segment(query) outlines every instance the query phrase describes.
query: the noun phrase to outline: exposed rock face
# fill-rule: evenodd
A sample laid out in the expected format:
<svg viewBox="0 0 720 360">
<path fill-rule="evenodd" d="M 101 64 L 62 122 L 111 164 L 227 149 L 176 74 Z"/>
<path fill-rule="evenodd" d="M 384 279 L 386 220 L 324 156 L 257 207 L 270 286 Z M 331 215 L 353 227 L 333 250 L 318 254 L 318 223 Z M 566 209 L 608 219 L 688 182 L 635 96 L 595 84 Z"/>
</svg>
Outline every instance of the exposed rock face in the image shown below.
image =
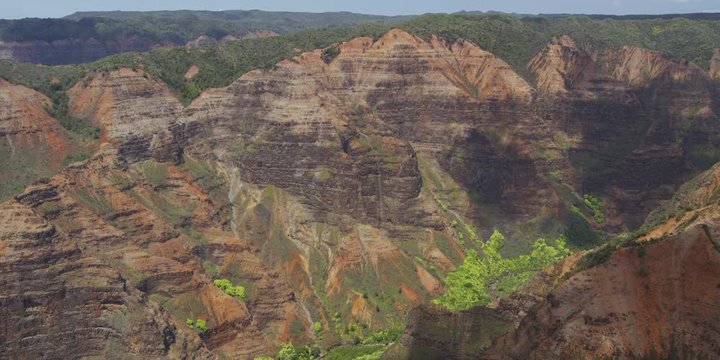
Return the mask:
<svg viewBox="0 0 720 360">
<path fill-rule="evenodd" d="M 69 110 L 74 116 L 86 119 L 100 127 L 103 131 L 102 137 L 119 148 L 122 155 L 129 159 L 138 159 L 147 158 L 158 152 L 157 157 L 165 161 L 177 161 L 181 155 L 179 147 L 185 145 L 185 140 L 177 138 L 184 129 L 177 121 L 182 106 L 166 85 L 141 71 L 124 68 L 108 73 L 98 73 L 93 76 L 80 82 L 67 92 L 70 98 Z M 165 147 L 173 142 L 178 144 L 170 148 Z"/>
<path fill-rule="evenodd" d="M 641 219 L 658 200 L 668 197 L 683 179 L 698 170 L 687 153 L 717 132 L 716 86 L 693 66 L 635 48 L 590 52 L 579 48 L 567 37 L 554 41 L 529 65 L 538 77 L 538 92 L 499 59 L 466 41 L 448 43 L 436 38 L 425 40 L 395 29 L 378 39 L 360 38 L 338 45 L 338 55 L 319 49 L 282 62 L 270 70 L 249 72 L 225 88 L 208 90 L 184 109 L 164 84 L 139 70 L 122 69 L 85 78 L 69 91 L 71 114 L 92 121 L 103 129 L 102 150 L 88 161 L 71 166 L 48 181 L 33 184 L 7 206 L 23 210 L 16 224 L 42 222 L 60 240 L 44 243 L 48 252 L 59 252 L 58 261 L 96 261 L 104 264 L 105 284 L 115 293 L 122 282 L 122 303 L 154 321 L 141 320 L 143 338 L 154 339 L 169 324 L 177 341 L 167 347 L 129 346 L 139 355 L 153 357 L 212 352 L 237 359 L 269 354 L 279 342 L 312 340 L 311 323 L 318 322 L 330 330 L 332 314 L 339 311 L 346 320 L 378 327 L 402 318 L 406 311 L 443 291 L 438 277 L 460 264 L 466 245 L 460 236 L 465 224 L 484 224 L 480 236 L 493 228 L 538 230 L 544 223 L 561 221 L 566 208 L 583 205 L 567 198 L 590 192 L 603 195 L 609 224 L 594 226 L 623 231 L 628 219 Z M 470 356 L 520 319 L 507 314 L 548 306 L 544 297 L 552 286 L 541 286 L 537 292 L 497 304 L 496 311 L 481 311 L 484 320 L 468 326 L 464 317 L 439 313 L 417 318 L 415 335 L 403 339 L 414 357 L 414 339 L 425 325 L 450 317 L 459 339 L 490 321 L 499 326 L 469 347 L 456 340 L 431 346 L 432 351 L 458 352 Z M 511 354 L 565 354 L 558 344 L 522 341 L 526 325 L 520 325 L 518 348 L 503 350 Z M 604 291 L 580 287 L 582 276 L 610 282 L 592 269 L 576 275 L 556 291 L 580 291 L 583 299 L 606 296 Z M 689 257 L 678 257 L 677 266 L 662 276 L 659 261 L 651 266 L 660 273 L 651 285 L 658 290 L 682 274 L 679 266 L 696 266 Z M 214 277 L 227 278 L 248 288 L 245 302 L 228 296 L 211 283 Z M 641 354 L 641 349 L 614 338 L 611 348 L 627 354 Z M 185 324 L 186 319 L 207 319 L 209 330 L 202 335 Z M 17 306 L 6 315 L 26 322 L 29 316 Z M 637 265 L 616 254 L 618 267 Z M 108 355 L 112 350 L 94 348 L 87 354 Z M 682 250 L 684 245 L 667 245 L 659 251 Z M 663 317 L 670 307 L 644 315 Z M 635 308 L 620 309 L 632 319 Z M 546 314 L 532 313 L 544 325 Z M 574 317 L 567 331 L 578 330 Z M 74 245 L 78 254 L 61 252 Z M 576 305 L 568 294 L 568 309 Z M 690 310 L 706 311 L 703 304 Z"/>
<path fill-rule="evenodd" d="M 685 230 L 669 239 L 635 248 L 627 248 L 615 251 L 605 263 L 573 276 L 548 295 L 546 301 L 524 319 L 517 331 L 498 342 L 489 353 L 489 357 L 525 359 L 586 358 L 596 356 L 627 358 L 676 358 L 680 359 L 713 358 L 720 356 L 720 345 L 716 340 L 720 332 L 720 326 L 713 320 L 720 316 L 716 305 L 720 298 L 716 279 L 720 272 L 720 247 L 716 240 L 717 210 L 716 204 L 712 216 L 693 223 Z"/>
<path fill-rule="evenodd" d="M 588 53 L 576 46 L 572 39 L 567 36 L 553 39 L 547 46 L 545 50 L 537 54 L 531 61 L 528 67 L 537 77 L 537 87 L 540 92 L 555 95 L 567 95 L 572 92 L 593 96 L 595 92 L 600 92 L 604 90 L 617 90 L 622 87 L 620 84 L 613 82 L 611 78 L 601 70 Z"/>
<path fill-rule="evenodd" d="M 102 355 L 120 356 L 168 357 L 171 353 L 178 357 L 184 352 L 175 328 L 161 308 L 148 302 L 138 291 L 128 286 L 127 281 L 105 261 L 87 254 L 65 234 L 33 212 L 30 207 L 14 201 L 0 204 L 0 241 L 2 245 L 1 269 L 0 312 L 6 321 L 1 339 L 0 355 L 9 358 L 25 357 L 32 358 L 63 358 L 69 355 L 81 357 Z"/>
<path fill-rule="evenodd" d="M 127 68 L 123 68 L 116 71 L 105 73 L 97 73 L 92 78 L 83 80 L 70 90 L 68 94 L 70 98 L 69 110 L 73 115 L 91 120 L 105 130 L 108 140 L 115 143 L 122 143 L 131 138 L 155 134 L 162 130 L 168 129 L 171 123 L 175 122 L 177 116 L 181 109 L 181 105 L 177 99 L 169 90 L 166 85 L 157 80 L 151 78 L 140 70 L 136 71 Z"/>
<path fill-rule="evenodd" d="M 187 43 L 186 46 L 195 47 L 200 47 L 214 45 L 218 43 L 218 41 L 214 38 L 206 35 L 202 35 L 197 38 Z"/>
<path fill-rule="evenodd" d="M 107 56 L 123 52 L 138 51 L 145 51 L 162 46 L 168 46 L 173 44 L 161 44 L 137 37 L 121 37 L 116 40 L 104 43 L 92 38 L 86 40 L 76 39 L 63 39 L 50 42 L 44 41 L 6 42 L 0 41 L 0 59 L 52 65 L 83 63 L 91 62 Z"/>
<path fill-rule="evenodd" d="M 718 105 L 717 88 L 704 71 L 691 63 L 671 59 L 660 53 L 633 47 L 587 51 L 577 46 L 567 37 L 555 40 L 531 62 L 530 68 L 537 76 L 539 89 L 552 99 L 546 116 L 563 124 L 563 130 L 574 142 L 569 145 L 569 157 L 579 179 L 578 188 L 585 192 L 596 192 L 605 196 L 605 204 L 611 223 L 624 223 L 632 227 L 640 225 L 647 212 L 655 207 L 660 200 L 670 197 L 677 186 L 708 165 L 704 154 L 714 152 L 715 145 L 703 136 L 717 133 Z M 621 215 L 622 221 L 612 220 L 612 214 Z"/>
<path fill-rule="evenodd" d="M 18 192 L 31 181 L 43 176 L 49 176 L 58 170 L 66 156 L 76 154 L 77 146 L 67 138 L 67 134 L 60 124 L 46 112 L 45 107 L 50 105 L 50 100 L 42 94 L 25 87 L 11 84 L 0 78 L 0 166 L 4 169 L 0 173 L 0 180 L 3 184 L 0 188 L 0 199 L 5 199 Z"/>
<path fill-rule="evenodd" d="M 720 316 L 717 303 L 720 299 L 718 277 L 720 270 L 720 244 L 718 231 L 720 207 L 717 203 L 717 195 L 720 184 L 717 166 L 686 184 L 676 196 L 677 206 L 687 210 L 662 222 L 647 220 L 655 225 L 647 234 L 617 248 L 610 248 L 581 260 L 583 253 L 571 258 L 554 270 L 549 269 L 508 299 L 488 307 L 455 314 L 444 314 L 436 309 L 419 308 L 411 312 L 405 332 L 398 343 L 386 354 L 386 358 L 436 358 L 433 352 L 449 358 L 520 359 L 651 358 L 696 359 L 712 359 L 720 356 L 720 327 L 715 320 Z M 595 259 L 595 263 L 585 270 L 572 270 L 582 264 L 588 264 L 587 259 Z M 450 324 L 448 332 L 436 331 L 439 323 Z M 484 324 L 482 331 L 470 332 L 478 324 Z M 490 335 L 489 330 L 496 330 L 495 334 L 507 332 L 503 335 Z M 467 351 L 474 346 L 478 347 L 474 352 Z M 518 326 L 512 331 L 512 323 Z M 490 347 L 479 347 L 490 343 Z"/>
<path fill-rule="evenodd" d="M 495 311 L 484 307 L 480 307 L 467 311 L 454 313 L 435 306 L 425 306 L 416 308 L 409 313 L 405 331 L 399 341 L 395 344 L 385 353 L 384 358 L 389 359 L 439 359 L 443 358 L 464 359 L 476 359 L 492 342 L 496 338 L 504 334 L 512 328 L 512 324 Z"/>
<path fill-rule="evenodd" d="M 495 144 L 482 133 L 482 127 L 489 126 L 488 133 L 497 134 L 498 119 L 508 119 L 505 125 L 528 133 L 535 118 L 524 109 L 532 101 L 534 90 L 502 61 L 468 43 L 446 44 L 437 39 L 427 42 L 401 31 L 393 31 L 374 42 L 369 38 L 359 38 L 340 46 L 340 54 L 328 64 L 323 61 L 320 50 L 280 63 L 269 73 L 257 71 L 247 74 L 226 89 L 206 92 L 184 112 L 191 118 L 210 122 L 216 136 L 212 142 L 241 141 L 246 151 L 226 154 L 244 169 L 243 176 L 246 181 L 262 184 L 273 184 L 305 196 L 319 210 L 349 213 L 366 221 L 404 223 L 403 217 L 419 219 L 410 209 L 421 191 L 415 151 L 420 150 L 449 164 L 450 171 L 471 171 L 467 185 L 482 187 L 482 194 L 497 204 L 502 197 L 522 196 L 532 205 L 541 206 L 535 185 L 538 181 L 535 174 L 520 171 L 524 176 L 510 180 L 491 170 L 512 171 L 534 166 L 525 148 Z M 448 144 L 469 149 L 452 158 Z M 487 167 L 488 172 L 473 172 L 480 166 Z M 269 164 L 293 164 L 292 169 Z M 480 159 L 479 164 L 470 165 L 484 155 L 493 157 Z M 480 146 L 475 142 L 477 138 L 486 139 Z"/>
<path fill-rule="evenodd" d="M 107 147 L 92 159 L 67 169 L 47 182 L 36 183 L 7 205 L 0 234 L 6 247 L 2 258 L 14 276 L 29 279 L 2 287 L 8 300 L 18 296 L 17 303 L 25 306 L 3 306 L 4 315 L 24 327 L 6 334 L 7 356 L 16 357 L 27 348 L 18 344 L 30 341 L 23 331 L 35 334 L 42 329 L 43 341 L 32 342 L 31 351 L 63 350 L 65 327 L 77 323 L 90 328 L 100 328 L 108 334 L 100 336 L 96 333 L 84 340 L 76 354 L 112 356 L 125 351 L 151 357 L 177 357 L 187 352 L 202 354 L 210 350 L 240 359 L 271 353 L 274 344 L 281 341 L 302 341 L 304 334 L 291 334 L 286 331 L 295 322 L 308 329 L 310 322 L 285 279 L 281 275 L 266 268 L 256 256 L 253 249 L 230 232 L 221 200 L 210 200 L 195 181 L 208 181 L 209 174 L 188 165 L 182 168 L 150 162 L 129 165 L 117 157 L 116 150 Z M 249 288 L 254 299 L 246 303 L 230 297 L 210 282 L 218 271 Z M 186 318 L 206 320 L 211 330 L 200 335 L 184 323 Z M 27 289 L 36 286 L 46 292 L 24 300 L 20 295 Z M 37 315 L 28 312 L 29 306 L 41 314 L 57 318 L 36 324 Z M 78 327 L 76 336 L 87 330 Z M 158 172 L 165 175 L 161 182 Z"/>
<path fill-rule="evenodd" d="M 710 73 L 711 79 L 712 78 L 717 81 L 720 81 L 720 49 L 715 49 L 713 56 L 710 62 L 709 75 Z"/>
</svg>

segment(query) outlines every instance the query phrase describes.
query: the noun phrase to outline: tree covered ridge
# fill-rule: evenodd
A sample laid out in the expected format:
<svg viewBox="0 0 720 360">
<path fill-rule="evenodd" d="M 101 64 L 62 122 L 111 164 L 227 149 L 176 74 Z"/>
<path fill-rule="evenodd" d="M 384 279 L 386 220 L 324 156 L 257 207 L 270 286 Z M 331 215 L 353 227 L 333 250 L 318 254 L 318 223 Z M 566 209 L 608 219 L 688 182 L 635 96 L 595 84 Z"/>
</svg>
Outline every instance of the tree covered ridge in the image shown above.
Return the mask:
<svg viewBox="0 0 720 360">
<path fill-rule="evenodd" d="M 101 41 L 112 41 L 122 37 L 137 36 L 149 42 L 183 44 L 202 35 L 208 35 L 218 39 L 228 35 L 241 35 L 257 31 L 270 31 L 282 34 L 310 28 L 318 28 L 334 25 L 344 25 L 367 22 L 386 21 L 392 18 L 383 16 L 356 14 L 347 12 L 327 13 L 307 13 L 252 11 L 200 11 L 183 10 L 175 11 L 127 12 L 123 11 L 78 13 L 59 19 L 28 18 L 16 20 L 0 20 L 0 41 L 54 41 L 64 39 L 93 39 Z"/>
</svg>

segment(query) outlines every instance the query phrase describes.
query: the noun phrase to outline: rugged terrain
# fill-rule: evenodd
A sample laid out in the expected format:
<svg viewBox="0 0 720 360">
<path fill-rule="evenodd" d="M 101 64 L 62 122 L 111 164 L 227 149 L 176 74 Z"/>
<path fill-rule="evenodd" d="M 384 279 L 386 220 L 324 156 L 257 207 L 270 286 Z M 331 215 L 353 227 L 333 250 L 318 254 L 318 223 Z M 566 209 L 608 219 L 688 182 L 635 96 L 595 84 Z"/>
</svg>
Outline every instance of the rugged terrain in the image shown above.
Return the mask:
<svg viewBox="0 0 720 360">
<path fill-rule="evenodd" d="M 50 100 L 41 93 L 22 86 L 12 84 L 0 78 L 0 166 L 4 170 L 0 172 L 0 181 L 4 184 L 0 189 L 0 198 L 8 198 L 21 191 L 29 183 L 41 177 L 47 177 L 60 170 L 66 157 L 74 155 L 78 152 L 78 147 L 71 134 L 62 127 L 60 123 L 46 112 L 46 107 L 50 106 Z"/>
<path fill-rule="evenodd" d="M 345 337 L 336 324 L 361 324 L 373 330 L 402 323 L 406 312 L 443 292 L 441 278 L 461 262 L 465 252 L 496 227 L 510 234 L 509 252 L 520 253 L 539 235 L 563 233 L 577 250 L 600 244 L 598 233 L 617 233 L 640 226 L 647 214 L 686 181 L 717 160 L 718 86 L 709 73 L 690 62 L 645 49 L 579 46 L 567 36 L 554 39 L 528 63 L 531 83 L 516 73 L 506 62 L 469 41 L 447 41 L 435 36 L 425 39 L 395 28 L 378 38 L 362 37 L 279 62 L 272 69 L 250 71 L 225 88 L 209 89 L 184 106 L 166 84 L 139 67 L 92 72 L 67 91 L 69 114 L 102 128 L 97 154 L 27 188 L 0 206 L 0 271 L 2 311 L 11 324 L 2 337 L 2 356 L 58 356 L 66 339 L 82 339 L 72 351 L 79 356 L 119 356 L 128 353 L 141 357 L 222 356 L 242 358 L 271 354 L 281 342 L 308 343 L 319 336 L 312 324 L 319 323 L 329 344 Z M 494 343 L 487 354 L 515 356 L 583 355 L 602 350 L 608 355 L 717 354 L 717 343 L 699 344 L 699 340 L 718 333 L 712 324 L 697 323 L 714 315 L 712 264 L 718 255 L 702 225 L 711 220 L 700 216 L 665 240 L 641 245 L 643 256 L 628 247 L 612 252 L 606 262 L 559 281 L 569 266 L 546 275 L 560 284 L 496 304 L 500 315 L 484 308 L 475 315 L 437 315 L 457 324 L 457 334 L 490 321 L 494 326 L 469 348 L 461 343 L 449 346 L 471 354 Z M 0 119 L 0 129 L 13 147 L 27 136 L 55 150 L 42 152 L 42 161 L 56 165 L 74 150 L 62 143 L 64 131 L 43 109 L 47 98 L 27 88 L 2 82 L 8 111 Z M 249 289 L 246 300 L 230 297 L 212 283 L 213 278 L 226 278 Z M 638 295 L 610 310 L 601 299 Z M 623 341 L 627 333 L 642 334 L 652 331 L 647 343 Z M 586 193 L 602 199 L 603 207 L 596 211 L 582 200 Z M 580 299 L 597 299 L 587 316 L 579 315 Z M 186 324 L 186 320 L 205 319 L 209 329 L 202 333 Z M 614 279 L 643 263 L 645 273 Z M 605 328 L 583 331 L 594 323 L 616 332 L 600 340 Z M 518 325 L 507 341 L 493 339 Z M 661 294 L 671 287 L 675 292 L 667 304 Z M 414 355 L 412 335 L 401 340 Z M 527 318 L 508 316 L 519 306 Z M 668 331 L 668 322 L 677 321 L 679 332 Z M 674 253 L 671 268 L 661 254 Z M 638 319 L 657 319 L 646 326 Z"/>
<path fill-rule="evenodd" d="M 419 358 L 547 359 L 632 358 L 712 359 L 720 357 L 720 347 L 716 341 L 720 328 L 714 320 L 719 316 L 717 303 L 720 298 L 717 281 L 720 258 L 720 244 L 717 239 L 719 167 L 715 166 L 683 186 L 674 197 L 647 219 L 652 225 L 647 232 L 619 238 L 598 249 L 571 257 L 563 264 L 549 269 L 508 299 L 503 299 L 487 308 L 480 308 L 458 313 L 449 313 L 440 309 L 423 307 L 411 312 L 405 333 L 387 354 L 387 358 Z"/>
<path fill-rule="evenodd" d="M 256 10 L 246 11 L 235 10 L 227 11 L 199 11 L 184 10 L 144 12 L 121 11 L 99 12 L 78 12 L 60 19 L 46 19 L 30 18 L 14 20 L 0 20 L 0 59 L 53 65 L 87 63 L 118 53 L 146 51 L 156 48 L 184 45 L 205 45 L 222 40 L 226 41 L 241 38 L 282 34 L 312 28 L 387 21 L 394 18 L 382 16 L 357 14 L 346 12 L 309 13 L 270 12 Z"/>
</svg>

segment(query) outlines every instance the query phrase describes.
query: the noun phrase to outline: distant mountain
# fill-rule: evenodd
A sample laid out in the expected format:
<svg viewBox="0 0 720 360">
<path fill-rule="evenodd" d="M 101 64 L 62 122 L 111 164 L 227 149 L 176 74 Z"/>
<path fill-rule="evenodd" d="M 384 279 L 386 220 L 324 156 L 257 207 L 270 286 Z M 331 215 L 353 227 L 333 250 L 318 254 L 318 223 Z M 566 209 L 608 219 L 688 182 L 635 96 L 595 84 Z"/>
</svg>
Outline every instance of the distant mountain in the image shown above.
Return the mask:
<svg viewBox="0 0 720 360">
<path fill-rule="evenodd" d="M 202 36 L 208 36 L 218 40 L 227 36 L 238 37 L 259 32 L 282 34 L 306 29 L 374 22 L 386 22 L 401 19 L 397 17 L 357 14 L 347 12 L 319 13 L 268 12 L 259 10 L 241 11 L 196 11 L 184 10 L 179 11 L 131 12 L 116 11 L 110 12 L 82 12 L 73 14 L 61 19 L 47 19 L 29 18 L 17 20 L 0 20 L 0 59 L 47 64 L 66 64 L 90 62 L 109 55 L 131 51 L 145 51 L 158 47 L 183 45 Z"/>
</svg>

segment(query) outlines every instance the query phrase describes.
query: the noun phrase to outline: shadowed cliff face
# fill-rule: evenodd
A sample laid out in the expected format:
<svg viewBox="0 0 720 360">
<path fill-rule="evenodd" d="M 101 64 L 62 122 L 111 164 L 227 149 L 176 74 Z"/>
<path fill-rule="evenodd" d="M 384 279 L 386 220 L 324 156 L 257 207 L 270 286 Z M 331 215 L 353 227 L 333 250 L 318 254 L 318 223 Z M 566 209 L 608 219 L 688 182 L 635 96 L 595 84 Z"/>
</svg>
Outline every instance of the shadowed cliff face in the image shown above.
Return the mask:
<svg viewBox="0 0 720 360">
<path fill-rule="evenodd" d="M 441 355 L 448 358 L 519 359 L 656 358 L 691 359 L 711 359 L 720 356 L 718 316 L 720 247 L 718 230 L 720 211 L 717 201 L 719 166 L 684 184 L 673 200 L 654 212 L 648 220 L 653 226 L 646 234 L 618 245 L 571 257 L 564 264 L 548 269 L 511 296 L 487 307 L 451 314 L 431 308 L 420 308 L 411 313 L 403 337 L 386 354 L 386 358 L 436 358 Z M 436 331 L 437 324 L 448 324 L 447 331 Z M 673 212 L 668 207 L 682 208 L 682 212 Z M 660 217 L 670 210 L 671 216 Z"/>
<path fill-rule="evenodd" d="M 339 54 L 332 59 L 321 49 L 279 63 L 271 70 L 249 72 L 225 88 L 208 90 L 184 108 L 163 83 L 139 70 L 122 69 L 88 76 L 68 91 L 70 113 L 103 128 L 101 150 L 90 160 L 71 166 L 47 181 L 34 184 L 6 204 L 2 213 L 14 214 L 13 237 L 35 222 L 53 229 L 43 244 L 60 262 L 102 262 L 103 278 L 125 313 L 139 314 L 130 323 L 146 324 L 136 333 L 141 339 L 176 339 L 164 347 L 139 346 L 128 339 L 109 350 L 88 339 L 87 355 L 107 355 L 129 351 L 144 356 L 175 357 L 179 354 L 220 354 L 239 359 L 268 354 L 281 342 L 313 340 L 312 322 L 319 322 L 328 333 L 338 311 L 346 323 L 363 323 L 374 329 L 402 320 L 409 309 L 438 295 L 442 290 L 441 277 L 461 262 L 465 249 L 475 247 L 464 225 L 481 224 L 480 237 L 495 228 L 517 231 L 514 251 L 539 232 L 561 230 L 565 216 L 578 194 L 593 193 L 604 198 L 608 222 L 603 225 L 583 214 L 595 227 L 617 232 L 636 221 L 700 167 L 689 156 L 694 146 L 712 144 L 717 122 L 716 86 L 691 64 L 670 61 L 659 54 L 631 48 L 592 53 L 579 48 L 567 37 L 552 42 L 530 65 L 538 80 L 537 91 L 500 59 L 468 42 L 447 43 L 435 37 L 425 40 L 395 29 L 378 39 L 360 38 L 338 45 Z M 543 297 L 535 293 L 527 299 L 508 303 L 496 321 L 500 330 L 520 320 L 506 315 L 517 308 L 526 312 Z M 211 282 L 219 276 L 249 289 L 245 301 L 226 295 Z M 32 324 L 45 337 L 32 348 L 52 347 L 60 330 L 51 323 Z M 49 312 L 63 301 L 50 293 L 38 295 L 39 311 Z M 470 353 L 490 345 L 490 336 L 467 348 L 460 342 L 447 348 Z M 105 326 L 122 340 L 127 322 L 117 325 L 111 312 Z M 186 319 L 205 319 L 210 330 L 201 334 L 186 325 Z M 18 306 L 6 314 L 22 323 L 36 320 Z M 28 284 L 1 294 L 16 298 Z M 12 258 L 9 250 L 0 254 L 22 266 L 26 258 Z M 14 345 L 6 350 L 9 357 L 21 351 Z M 465 332 L 460 315 L 456 334 Z M 92 295 L 91 300 L 102 305 L 104 297 Z M 66 254 L 63 249 L 74 246 L 76 253 Z M 95 281 L 84 272 L 75 277 Z M 48 272 L 50 278 L 71 275 Z"/>
<path fill-rule="evenodd" d="M 563 130 L 573 141 L 568 150 L 568 156 L 578 180 L 578 188 L 584 193 L 603 194 L 610 225 L 621 224 L 630 228 L 638 227 L 647 213 L 663 199 L 669 198 L 679 184 L 715 162 L 718 109 L 717 87 L 704 71 L 690 62 L 671 59 L 660 53 L 632 47 L 624 47 L 620 49 L 585 50 L 577 46 L 566 36 L 553 42 L 531 62 L 530 68 L 536 75 L 540 91 L 551 98 L 551 106 L 546 116 L 560 123 Z"/>
</svg>

